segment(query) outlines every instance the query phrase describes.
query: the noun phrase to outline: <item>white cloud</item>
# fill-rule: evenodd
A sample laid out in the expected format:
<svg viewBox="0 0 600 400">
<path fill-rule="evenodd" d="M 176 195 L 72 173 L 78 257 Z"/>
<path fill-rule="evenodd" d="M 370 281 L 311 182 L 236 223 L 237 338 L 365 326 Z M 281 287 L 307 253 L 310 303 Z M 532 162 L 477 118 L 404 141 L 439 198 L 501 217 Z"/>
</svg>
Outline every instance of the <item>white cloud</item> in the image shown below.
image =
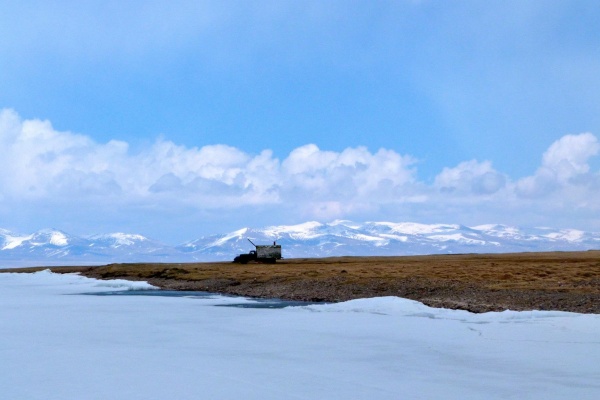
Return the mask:
<svg viewBox="0 0 600 400">
<path fill-rule="evenodd" d="M 461 191 L 477 194 L 491 194 L 496 192 L 505 186 L 506 182 L 506 177 L 493 169 L 491 162 L 487 161 L 481 162 L 474 160 L 459 163 L 456 167 L 450 168 L 444 168 L 440 174 L 435 179 L 434 186 L 445 192 Z"/>
<path fill-rule="evenodd" d="M 303 190 L 311 191 L 317 198 L 333 200 L 343 195 L 347 200 L 372 196 L 382 189 L 398 187 L 415 182 L 415 172 L 411 165 L 415 163 L 414 158 L 407 156 L 402 156 L 393 151 L 382 149 L 373 154 L 364 147 L 348 148 L 339 153 L 330 151 L 323 151 L 313 144 L 309 144 L 296 149 L 282 162 L 282 172 L 285 178 L 284 188 L 290 191 Z"/>
<path fill-rule="evenodd" d="M 573 194 L 575 187 L 592 183 L 598 179 L 597 174 L 590 174 L 589 159 L 598 154 L 600 150 L 600 144 L 595 136 L 590 133 L 583 133 L 578 135 L 566 135 L 553 143 L 543 155 L 542 164 L 533 176 L 525 177 L 516 183 L 517 194 L 526 197 L 537 197 L 546 195 L 562 188 L 565 195 Z"/>
<path fill-rule="evenodd" d="M 116 141 L 97 143 L 87 136 L 54 130 L 49 121 L 23 120 L 12 110 L 4 110 L 0 115 L 0 149 L 5 156 L 2 161 L 4 172 L 1 181 L 4 193 L 10 193 L 14 198 L 77 197 L 105 195 L 118 195 L 121 202 L 134 201 L 166 201 L 191 203 L 199 206 L 230 208 L 250 204 L 269 204 L 302 200 L 306 204 L 313 203 L 331 204 L 324 209 L 337 209 L 330 205 L 339 202 L 339 209 L 350 209 L 353 202 L 364 201 L 373 194 L 386 188 L 396 188 L 414 181 L 413 159 L 385 149 L 372 153 L 363 147 L 346 149 L 342 152 L 322 151 L 314 143 L 294 149 L 281 163 L 269 149 L 253 156 L 231 146 L 219 145 L 190 148 L 161 139 L 137 154 L 132 154 L 127 143 Z"/>
<path fill-rule="evenodd" d="M 0 162 L 3 173 L 0 178 L 3 191 L 16 197 L 43 197 L 65 188 L 75 194 L 82 190 L 101 190 L 103 185 L 109 185 L 113 191 L 118 189 L 118 184 L 113 178 L 110 166 L 123 160 L 127 152 L 127 143 L 112 141 L 103 145 L 96 144 L 88 137 L 67 132 L 56 132 L 48 121 L 30 120 L 22 121 L 14 111 L 4 109 L 0 114 L 0 150 L 3 156 Z"/>
<path fill-rule="evenodd" d="M 577 135 L 567 135 L 552 144 L 543 156 L 543 167 L 547 168 L 554 172 L 558 181 L 565 182 L 577 175 L 587 173 L 590 168 L 588 162 L 589 158 L 598 154 L 600 148 L 600 144 L 595 136 L 590 133 L 584 133 Z"/>
<path fill-rule="evenodd" d="M 77 216 L 95 213 L 98 207 L 111 208 L 114 217 L 123 209 L 145 218 L 148 212 L 174 214 L 212 213 L 232 219 L 249 218 L 254 214 L 274 218 L 268 223 L 283 223 L 313 218 L 324 220 L 338 218 L 428 219 L 433 217 L 444 222 L 499 222 L 528 224 L 529 215 L 570 220 L 575 217 L 584 222 L 600 225 L 597 216 L 600 194 L 600 172 L 591 170 L 590 160 L 600 152 L 599 141 L 593 134 L 567 135 L 553 143 L 543 155 L 541 165 L 533 175 L 513 181 L 506 175 L 495 170 L 490 161 L 465 161 L 453 167 L 444 168 L 430 185 L 418 180 L 415 158 L 387 149 L 371 152 L 366 147 L 348 148 L 339 152 L 322 150 L 313 143 L 295 149 L 281 161 L 268 149 L 254 156 L 231 146 L 217 145 L 190 148 L 162 139 L 136 153 L 132 152 L 127 143 L 115 140 L 99 144 L 88 136 L 55 130 L 49 121 L 23 120 L 13 110 L 2 110 L 0 114 L 0 210 L 4 217 L 23 203 L 36 208 L 36 216 L 50 203 L 63 206 L 63 214 L 77 210 Z"/>
</svg>

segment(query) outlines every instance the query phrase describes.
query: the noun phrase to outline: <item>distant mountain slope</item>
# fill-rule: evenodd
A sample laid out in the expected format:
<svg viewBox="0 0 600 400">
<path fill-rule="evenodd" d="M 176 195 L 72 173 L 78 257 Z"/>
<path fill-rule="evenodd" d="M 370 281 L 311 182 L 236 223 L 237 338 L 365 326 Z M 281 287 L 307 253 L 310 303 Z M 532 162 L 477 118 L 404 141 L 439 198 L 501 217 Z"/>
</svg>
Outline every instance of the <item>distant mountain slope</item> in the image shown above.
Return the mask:
<svg viewBox="0 0 600 400">
<path fill-rule="evenodd" d="M 350 221 L 336 221 L 328 224 L 313 222 L 290 226 L 276 226 L 259 229 L 246 228 L 224 235 L 209 236 L 190 242 L 178 247 L 181 251 L 209 258 L 216 258 L 250 250 L 253 246 L 245 239 L 250 238 L 256 243 L 268 243 L 276 241 L 283 246 L 284 257 L 292 258 L 303 257 L 317 257 L 351 255 L 401 255 L 461 253 L 508 252 L 566 250 L 584 250 L 600 248 L 600 233 L 591 233 L 570 229 L 558 230 L 547 228 L 520 228 L 501 225 L 485 225 L 470 227 L 460 225 L 378 222 L 357 223 Z"/>
<path fill-rule="evenodd" d="M 55 229 L 46 229 L 30 234 L 16 234 L 0 228 L 0 267 L 24 265 L 79 264 L 92 264 L 116 262 L 177 262 L 231 260 L 236 255 L 253 249 L 247 238 L 258 244 L 277 242 L 283 246 L 283 257 L 288 258 L 339 256 L 441 254 L 446 253 L 477 253 L 599 249 L 600 245 L 600 234 L 571 229 L 533 228 L 522 228 L 503 225 L 483 225 L 470 227 L 452 224 L 424 224 L 408 222 L 371 222 L 359 223 L 341 220 L 328 223 L 310 222 L 288 226 L 273 226 L 262 228 L 244 228 L 225 234 L 207 236 L 176 246 L 170 246 L 136 234 L 115 233 L 85 237 L 77 237 Z"/>
<path fill-rule="evenodd" d="M 84 238 L 71 235 L 56 229 L 44 229 L 29 235 L 16 234 L 0 228 L 0 266 L 75 264 L 93 264 L 115 262 L 157 261 L 169 261 L 180 253 L 173 247 L 151 240 L 140 235 L 117 233 L 93 236 Z"/>
</svg>

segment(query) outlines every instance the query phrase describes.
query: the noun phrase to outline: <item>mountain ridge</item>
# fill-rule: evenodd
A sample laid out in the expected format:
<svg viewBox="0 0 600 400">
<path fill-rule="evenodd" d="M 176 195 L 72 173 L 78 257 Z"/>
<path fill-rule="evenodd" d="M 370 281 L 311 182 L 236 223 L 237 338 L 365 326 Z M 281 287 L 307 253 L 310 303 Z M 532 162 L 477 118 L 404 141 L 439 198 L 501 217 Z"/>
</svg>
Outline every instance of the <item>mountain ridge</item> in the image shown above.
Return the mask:
<svg viewBox="0 0 600 400">
<path fill-rule="evenodd" d="M 0 267 L 35 265 L 105 264 L 115 262 L 180 262 L 223 261 L 232 260 L 236 254 L 245 253 L 254 248 L 246 239 L 250 239 L 258 245 L 276 241 L 283 246 L 283 255 L 287 258 L 341 256 L 372 256 L 471 253 L 495 253 L 510 252 L 568 250 L 587 250 L 600 248 L 600 233 L 571 229 L 556 229 L 545 227 L 527 228 L 498 224 L 487 224 L 471 226 L 456 224 L 425 224 L 413 222 L 398 222 L 376 221 L 359 223 L 346 220 L 338 220 L 327 223 L 309 221 L 294 225 L 279 225 L 260 228 L 244 227 L 228 233 L 209 235 L 174 246 L 165 244 L 139 234 L 118 232 L 78 237 L 54 228 L 43 229 L 29 234 L 18 234 L 0 228 Z"/>
</svg>

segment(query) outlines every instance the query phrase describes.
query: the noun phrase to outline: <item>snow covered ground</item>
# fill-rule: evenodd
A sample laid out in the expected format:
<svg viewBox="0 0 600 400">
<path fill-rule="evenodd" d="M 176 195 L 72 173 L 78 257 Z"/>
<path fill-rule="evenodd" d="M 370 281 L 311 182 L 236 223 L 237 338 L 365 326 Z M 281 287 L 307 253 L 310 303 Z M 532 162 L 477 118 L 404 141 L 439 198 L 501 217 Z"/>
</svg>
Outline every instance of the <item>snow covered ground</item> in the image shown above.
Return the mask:
<svg viewBox="0 0 600 400">
<path fill-rule="evenodd" d="M 510 312 L 481 314 L 430 308 L 416 302 L 392 297 L 349 301 L 345 303 L 274 309 L 252 309 L 214 306 L 249 301 L 219 296 L 200 298 L 145 296 L 91 296 L 78 293 L 150 288 L 148 284 L 123 281 L 98 281 L 75 275 L 58 275 L 45 271 L 34 274 L 0 274 L 0 391 L 2 399 L 128 399 L 570 399 L 600 399 L 600 315 L 584 315 L 560 312 Z"/>
</svg>

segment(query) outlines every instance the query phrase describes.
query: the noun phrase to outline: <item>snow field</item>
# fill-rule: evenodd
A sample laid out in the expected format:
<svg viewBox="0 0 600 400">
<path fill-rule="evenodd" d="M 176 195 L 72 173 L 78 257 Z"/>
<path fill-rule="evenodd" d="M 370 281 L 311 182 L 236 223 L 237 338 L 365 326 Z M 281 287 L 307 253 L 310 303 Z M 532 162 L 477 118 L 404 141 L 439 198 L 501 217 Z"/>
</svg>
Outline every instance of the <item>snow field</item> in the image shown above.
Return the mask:
<svg viewBox="0 0 600 400">
<path fill-rule="evenodd" d="M 199 299 L 150 296 L 87 296 L 78 293 L 153 288 L 144 282 L 98 281 L 76 275 L 59 275 L 45 271 L 34 274 L 0 274 L 0 393 L 8 399 L 257 399 L 600 399 L 600 316 L 558 312 L 513 312 L 473 314 L 467 312 L 430 308 L 417 302 L 393 297 L 355 300 L 343 303 L 278 309 L 248 309 L 213 306 L 252 301 L 219 296 Z"/>
</svg>

